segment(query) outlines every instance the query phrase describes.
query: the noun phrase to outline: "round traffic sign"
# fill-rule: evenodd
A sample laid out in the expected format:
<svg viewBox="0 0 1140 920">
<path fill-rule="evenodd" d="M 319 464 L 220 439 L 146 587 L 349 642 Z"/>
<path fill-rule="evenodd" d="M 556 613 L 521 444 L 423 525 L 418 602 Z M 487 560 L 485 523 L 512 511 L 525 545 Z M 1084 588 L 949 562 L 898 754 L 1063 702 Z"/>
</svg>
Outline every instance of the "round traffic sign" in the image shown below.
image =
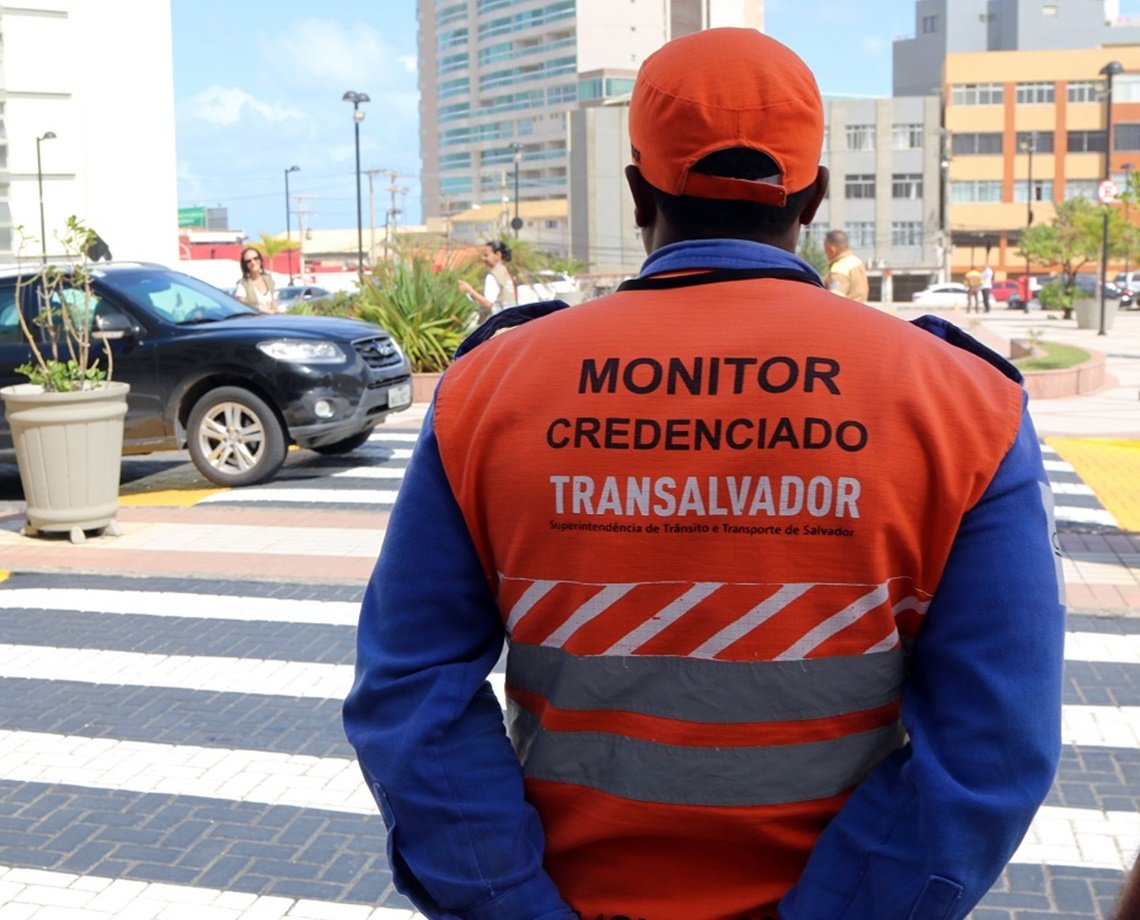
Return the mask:
<svg viewBox="0 0 1140 920">
<path fill-rule="evenodd" d="M 1115 200 L 1119 192 L 1117 184 L 1111 179 L 1105 179 L 1098 185 L 1098 199 L 1103 203 L 1107 204 Z"/>
</svg>

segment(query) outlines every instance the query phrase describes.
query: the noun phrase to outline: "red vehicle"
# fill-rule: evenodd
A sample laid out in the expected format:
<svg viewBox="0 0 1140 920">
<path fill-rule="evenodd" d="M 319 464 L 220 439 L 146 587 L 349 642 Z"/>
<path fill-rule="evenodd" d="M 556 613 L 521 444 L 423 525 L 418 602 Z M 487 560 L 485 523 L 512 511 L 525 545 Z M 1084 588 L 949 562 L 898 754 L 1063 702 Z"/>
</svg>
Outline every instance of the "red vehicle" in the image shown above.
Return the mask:
<svg viewBox="0 0 1140 920">
<path fill-rule="evenodd" d="M 1018 290 L 1018 283 L 1014 280 L 1007 279 L 1007 280 L 994 281 L 992 286 L 991 297 L 995 302 L 1007 302 L 1012 294 L 1016 294 Z"/>
</svg>

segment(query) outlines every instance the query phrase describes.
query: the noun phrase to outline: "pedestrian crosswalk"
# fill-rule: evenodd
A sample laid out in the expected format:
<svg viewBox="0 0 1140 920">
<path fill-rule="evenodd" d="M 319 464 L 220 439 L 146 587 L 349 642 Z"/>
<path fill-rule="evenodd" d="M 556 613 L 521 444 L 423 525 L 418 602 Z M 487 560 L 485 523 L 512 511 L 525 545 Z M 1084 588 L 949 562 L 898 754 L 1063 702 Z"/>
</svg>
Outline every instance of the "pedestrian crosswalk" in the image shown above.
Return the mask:
<svg viewBox="0 0 1140 920">
<path fill-rule="evenodd" d="M 384 855 L 384 829 L 341 732 L 338 706 L 350 684 L 357 597 L 343 589 L 309 585 L 232 584 L 228 593 L 171 584 L 142 587 L 128 578 L 16 574 L 0 585 L 0 805 L 0 908 L 33 901 L 72 906 L 84 916 L 115 916 L 127 902 L 138 917 L 146 904 L 202 905 L 226 917 L 337 917 L 330 907 L 357 908 L 351 916 L 396 920 L 413 917 L 410 905 L 392 890 Z M 1140 845 L 1140 791 L 1122 779 L 1140 765 L 1140 624 L 1077 616 L 1069 631 L 1063 735 L 1067 753 L 1054 789 L 1006 873 L 1027 865 L 1117 878 Z M 491 684 L 502 699 L 504 675 L 496 673 Z"/>
<path fill-rule="evenodd" d="M 385 854 L 385 831 L 340 727 L 340 704 L 353 679 L 354 635 L 362 586 L 304 581 L 14 573 L 0 584 L 0 919 L 194 917 L 198 919 L 418 920 L 410 904 L 394 890 Z M 1052 916 L 1102 918 L 1140 841 L 1140 620 L 1071 614 L 1067 639 L 1062 762 L 1053 790 L 1007 870 L 974 916 L 978 920 L 1012 917 L 1024 889 L 1062 884 L 1087 889 L 1091 912 Z M 384 430 L 363 447 L 363 456 L 299 458 L 273 484 L 211 495 L 203 505 L 316 506 L 384 512 L 395 497 L 416 432 Z M 384 532 L 382 512 L 355 534 L 313 526 L 282 527 L 282 539 L 316 561 L 334 555 L 374 556 Z M 1064 463 L 1045 448 L 1061 528 L 1113 528 L 1111 516 Z M 165 524 L 153 523 L 145 534 L 148 549 L 163 542 Z M 204 552 L 208 525 L 179 524 L 181 552 L 187 551 L 187 527 L 201 526 Z M 491 685 L 502 701 L 505 677 L 497 667 Z M 130 552 L 131 533 L 115 540 L 120 552 Z"/>
</svg>

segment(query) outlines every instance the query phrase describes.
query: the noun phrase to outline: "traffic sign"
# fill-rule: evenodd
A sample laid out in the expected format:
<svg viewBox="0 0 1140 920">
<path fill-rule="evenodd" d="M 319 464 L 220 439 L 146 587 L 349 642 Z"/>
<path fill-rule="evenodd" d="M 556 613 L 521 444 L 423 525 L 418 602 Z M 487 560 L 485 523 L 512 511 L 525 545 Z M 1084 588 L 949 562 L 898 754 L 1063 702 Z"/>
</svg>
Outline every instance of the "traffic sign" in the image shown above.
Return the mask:
<svg viewBox="0 0 1140 920">
<path fill-rule="evenodd" d="M 1105 179 L 1098 185 L 1098 198 L 1103 204 L 1108 204 L 1115 200 L 1119 193 L 1119 189 L 1116 183 L 1111 179 Z"/>
</svg>

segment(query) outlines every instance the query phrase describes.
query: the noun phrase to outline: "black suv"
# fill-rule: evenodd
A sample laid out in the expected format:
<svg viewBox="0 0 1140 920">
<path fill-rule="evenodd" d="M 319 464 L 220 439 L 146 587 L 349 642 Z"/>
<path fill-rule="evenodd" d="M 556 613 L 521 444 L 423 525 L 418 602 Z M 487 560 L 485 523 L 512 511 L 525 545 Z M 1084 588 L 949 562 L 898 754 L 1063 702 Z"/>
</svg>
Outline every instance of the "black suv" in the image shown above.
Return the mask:
<svg viewBox="0 0 1140 920">
<path fill-rule="evenodd" d="M 271 479 L 281 467 L 290 443 L 328 454 L 346 453 L 363 444 L 387 413 L 407 408 L 412 402 L 410 363 L 387 332 L 374 324 L 343 318 L 262 314 L 202 281 L 155 264 L 109 263 L 90 269 L 95 299 L 90 313 L 97 333 L 106 337 L 113 356 L 113 379 L 130 384 L 123 448 L 125 455 L 187 447 L 197 468 L 213 482 L 227 486 L 249 485 Z M 33 284 L 23 288 L 23 303 L 16 304 L 17 271 L 0 271 L 0 387 L 27 381 L 13 369 L 32 358 L 20 329 L 16 309 L 33 316 L 37 293 Z M 0 412 L 0 460 L 14 460 L 10 428 Z"/>
</svg>

